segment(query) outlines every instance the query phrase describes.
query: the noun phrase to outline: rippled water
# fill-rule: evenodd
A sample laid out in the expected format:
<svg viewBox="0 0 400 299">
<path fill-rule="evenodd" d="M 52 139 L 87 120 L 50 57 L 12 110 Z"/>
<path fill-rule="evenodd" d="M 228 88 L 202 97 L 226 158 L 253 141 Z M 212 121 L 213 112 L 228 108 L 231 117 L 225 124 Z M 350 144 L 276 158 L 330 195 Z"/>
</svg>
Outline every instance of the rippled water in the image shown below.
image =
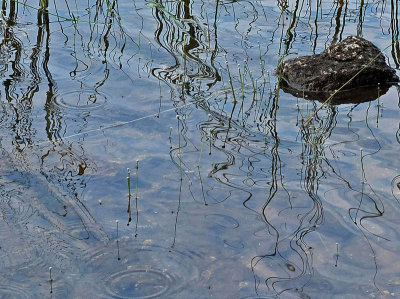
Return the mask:
<svg viewBox="0 0 400 299">
<path fill-rule="evenodd" d="M 394 1 L 193 1 L 123 1 L 88 3 L 56 1 L 42 7 L 31 1 L 3 3 L 0 56 L 1 89 L 0 94 L 0 298 L 381 298 L 400 297 L 400 285 L 398 261 L 400 244 L 399 227 L 400 173 L 398 163 L 400 136 L 398 87 L 394 86 L 374 101 L 355 104 L 327 105 L 293 96 L 281 90 L 275 70 L 281 59 L 322 52 L 331 42 L 356 34 L 370 40 L 384 51 L 390 65 L 398 70 L 400 54 L 398 43 L 398 3 Z M 318 112 L 306 127 L 302 125 L 314 112 Z"/>
</svg>

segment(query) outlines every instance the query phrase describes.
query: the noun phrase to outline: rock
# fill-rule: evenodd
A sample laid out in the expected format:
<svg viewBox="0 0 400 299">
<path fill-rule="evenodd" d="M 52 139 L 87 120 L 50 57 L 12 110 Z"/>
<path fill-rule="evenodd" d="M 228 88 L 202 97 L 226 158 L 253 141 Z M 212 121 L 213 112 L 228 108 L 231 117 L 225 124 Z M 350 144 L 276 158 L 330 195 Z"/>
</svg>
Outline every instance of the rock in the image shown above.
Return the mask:
<svg viewBox="0 0 400 299">
<path fill-rule="evenodd" d="M 334 91 L 339 89 L 365 66 L 378 55 L 374 61 L 343 88 L 344 91 L 337 94 L 333 99 L 338 103 L 342 101 L 351 102 L 369 101 L 375 99 L 380 95 L 387 91 L 389 87 L 400 80 L 393 69 L 387 65 L 383 54 L 379 55 L 380 50 L 372 43 L 360 37 L 354 36 L 349 36 L 345 40 L 331 45 L 322 53 L 310 56 L 306 56 L 290 59 L 282 63 L 278 70 L 278 74 L 282 76 L 282 90 L 298 96 L 302 96 L 323 101 L 327 99 Z M 379 84 L 380 90 L 376 90 Z"/>
</svg>

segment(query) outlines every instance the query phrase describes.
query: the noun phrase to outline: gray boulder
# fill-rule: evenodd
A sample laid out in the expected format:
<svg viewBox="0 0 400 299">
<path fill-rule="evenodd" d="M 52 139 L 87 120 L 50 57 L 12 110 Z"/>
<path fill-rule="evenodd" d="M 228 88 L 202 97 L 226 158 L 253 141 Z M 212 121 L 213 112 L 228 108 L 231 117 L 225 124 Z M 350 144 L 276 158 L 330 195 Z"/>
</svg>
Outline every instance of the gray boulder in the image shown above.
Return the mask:
<svg viewBox="0 0 400 299">
<path fill-rule="evenodd" d="M 322 53 L 310 56 L 305 56 L 287 60 L 281 64 L 277 71 L 282 77 L 282 90 L 298 96 L 303 96 L 314 99 L 321 100 L 327 99 L 334 91 L 339 89 L 365 66 L 378 55 L 379 55 L 374 61 L 343 88 L 344 91 L 337 94 L 334 99 L 333 103 L 369 101 L 375 99 L 379 95 L 387 91 L 388 87 L 400 81 L 394 70 L 386 64 L 385 57 L 375 45 L 368 41 L 360 37 L 354 36 L 349 36 L 345 40 L 331 45 Z M 380 90 L 376 90 L 379 84 Z"/>
</svg>

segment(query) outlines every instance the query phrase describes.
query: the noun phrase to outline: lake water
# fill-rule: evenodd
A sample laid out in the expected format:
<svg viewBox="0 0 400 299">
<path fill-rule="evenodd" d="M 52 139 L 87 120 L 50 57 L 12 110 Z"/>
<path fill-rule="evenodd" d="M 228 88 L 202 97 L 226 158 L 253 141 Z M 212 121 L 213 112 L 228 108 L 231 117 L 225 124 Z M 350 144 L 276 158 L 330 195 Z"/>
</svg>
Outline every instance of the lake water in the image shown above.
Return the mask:
<svg viewBox="0 0 400 299">
<path fill-rule="evenodd" d="M 281 90 L 275 70 L 282 59 L 322 52 L 332 41 L 339 41 L 350 35 L 361 35 L 383 50 L 389 64 L 398 71 L 400 62 L 398 1 L 236 1 L 202 0 L 162 1 L 158 0 L 84 1 L 56 1 L 40 7 L 35 0 L 22 3 L 3 1 L 0 56 L 1 84 L 0 97 L 0 298 L 388 298 L 400 296 L 400 235 L 400 175 L 398 154 L 400 145 L 399 90 L 396 85 L 373 101 L 353 104 L 325 105 L 286 93 Z M 306 127 L 301 124 L 321 108 Z"/>
</svg>

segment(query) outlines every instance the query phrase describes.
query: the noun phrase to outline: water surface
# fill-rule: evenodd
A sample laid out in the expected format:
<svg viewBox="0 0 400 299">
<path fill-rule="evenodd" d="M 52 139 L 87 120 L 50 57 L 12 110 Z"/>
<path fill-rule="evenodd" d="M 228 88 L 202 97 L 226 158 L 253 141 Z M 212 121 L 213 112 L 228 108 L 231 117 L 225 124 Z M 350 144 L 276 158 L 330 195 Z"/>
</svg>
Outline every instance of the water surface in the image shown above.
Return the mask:
<svg viewBox="0 0 400 299">
<path fill-rule="evenodd" d="M 389 64 L 399 70 L 398 2 L 342 1 L 131 1 L 75 3 L 59 1 L 41 7 L 35 2 L 3 2 L 1 34 L 0 158 L 0 298 L 366 298 L 399 296 L 400 282 L 398 278 L 400 173 L 397 161 L 400 141 L 399 124 L 399 90 L 395 85 L 376 100 L 357 104 L 326 105 L 291 95 L 280 89 L 276 68 L 282 59 L 322 52 L 332 41 L 339 41 L 350 35 L 361 35 L 383 49 Z M 301 124 L 321 107 L 306 127 Z"/>
</svg>

